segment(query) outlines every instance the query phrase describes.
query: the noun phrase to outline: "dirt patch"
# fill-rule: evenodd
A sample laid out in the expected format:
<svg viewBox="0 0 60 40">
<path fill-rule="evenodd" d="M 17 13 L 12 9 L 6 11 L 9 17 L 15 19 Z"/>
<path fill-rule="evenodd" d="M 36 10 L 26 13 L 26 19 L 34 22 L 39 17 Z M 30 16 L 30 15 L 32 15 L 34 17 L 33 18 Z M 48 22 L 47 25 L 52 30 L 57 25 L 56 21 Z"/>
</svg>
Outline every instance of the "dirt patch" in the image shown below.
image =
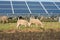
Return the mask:
<svg viewBox="0 0 60 40">
<path fill-rule="evenodd" d="M 27 32 L 21 31 L 22 30 L 18 30 L 12 31 L 11 29 L 8 33 L 6 32 L 0 32 L 0 40 L 60 40 L 60 31 L 56 32 L 55 30 L 51 29 L 48 30 L 40 32 L 38 31 L 37 30 L 32 32 L 31 30 Z M 33 30 L 34 30 L 34 29 L 33 28 Z M 13 32 L 13 33 L 12 34 L 12 32 Z"/>
<path fill-rule="evenodd" d="M 44 28 L 44 30 L 42 29 L 37 30 L 39 29 L 33 29 L 35 28 L 30 29 L 26 28 L 28 29 L 20 30 L 11 29 L 9 30 L 0 30 L 0 33 L 4 33 L 2 32 L 7 33 L 11 33 L 22 32 L 60 32 L 60 28 L 56 29 L 49 29 L 45 30 Z"/>
</svg>

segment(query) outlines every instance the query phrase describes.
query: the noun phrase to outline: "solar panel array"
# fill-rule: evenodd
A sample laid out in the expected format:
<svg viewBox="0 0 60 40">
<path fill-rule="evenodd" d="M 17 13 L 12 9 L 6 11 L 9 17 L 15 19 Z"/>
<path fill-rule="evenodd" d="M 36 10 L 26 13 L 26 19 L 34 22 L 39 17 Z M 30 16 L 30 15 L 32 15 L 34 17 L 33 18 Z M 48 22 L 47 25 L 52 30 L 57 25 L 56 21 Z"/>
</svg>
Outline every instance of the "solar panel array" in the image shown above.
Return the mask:
<svg viewBox="0 0 60 40">
<path fill-rule="evenodd" d="M 0 15 L 6 15 L 8 12 L 9 14 L 12 13 L 11 5 L 9 1 L 0 1 Z"/>
<path fill-rule="evenodd" d="M 54 15 L 60 14 L 60 12 L 59 8 L 56 7 L 59 7 L 55 5 L 54 2 L 42 2 L 42 3 L 46 9 L 49 14 Z"/>
<path fill-rule="evenodd" d="M 10 14 L 8 15 L 12 14 L 19 15 L 25 14 L 23 15 L 27 14 L 38 15 L 60 15 L 60 2 L 38 2 L 26 1 L 0 1 L 0 15 L 5 15 Z"/>
</svg>

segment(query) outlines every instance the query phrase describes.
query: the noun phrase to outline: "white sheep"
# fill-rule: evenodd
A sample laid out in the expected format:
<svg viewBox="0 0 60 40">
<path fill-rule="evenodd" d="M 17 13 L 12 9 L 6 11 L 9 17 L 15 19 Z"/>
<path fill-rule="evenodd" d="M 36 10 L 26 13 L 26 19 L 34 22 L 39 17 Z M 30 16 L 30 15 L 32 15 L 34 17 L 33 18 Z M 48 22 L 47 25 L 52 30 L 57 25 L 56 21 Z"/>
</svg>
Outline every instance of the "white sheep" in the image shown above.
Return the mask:
<svg viewBox="0 0 60 40">
<path fill-rule="evenodd" d="M 42 28 L 43 26 L 42 22 L 38 19 L 30 18 L 30 25 L 33 24 L 37 25 L 35 26 L 41 25 Z"/>
<path fill-rule="evenodd" d="M 21 19 L 17 21 L 17 27 L 18 29 L 19 25 L 24 25 L 26 28 L 26 26 L 30 26 L 30 23 L 28 21 Z"/>
<path fill-rule="evenodd" d="M 2 21 L 2 23 L 8 22 L 8 17 L 6 16 L 0 16 L 0 21 Z"/>
</svg>

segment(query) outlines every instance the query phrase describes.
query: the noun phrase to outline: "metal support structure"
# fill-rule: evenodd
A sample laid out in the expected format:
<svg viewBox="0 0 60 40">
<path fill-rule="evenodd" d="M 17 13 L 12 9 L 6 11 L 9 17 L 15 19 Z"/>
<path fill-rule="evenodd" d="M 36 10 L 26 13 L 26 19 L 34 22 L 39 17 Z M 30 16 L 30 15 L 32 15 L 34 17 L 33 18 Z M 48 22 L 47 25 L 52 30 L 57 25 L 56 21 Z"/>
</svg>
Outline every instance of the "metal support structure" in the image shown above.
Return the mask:
<svg viewBox="0 0 60 40">
<path fill-rule="evenodd" d="M 10 0 L 12 11 L 14 15 L 14 10 L 12 2 L 12 0 Z"/>
<path fill-rule="evenodd" d="M 47 15 L 48 13 L 48 16 L 50 16 L 48 12 L 45 8 L 43 4 L 40 2 L 39 2 L 45 11 Z"/>
<path fill-rule="evenodd" d="M 25 2 L 27 7 L 30 13 L 30 17 L 32 13 L 26 1 Z"/>
<path fill-rule="evenodd" d="M 40 2 L 41 5 L 47 14 L 48 14 L 48 13 L 43 4 Z"/>
<path fill-rule="evenodd" d="M 59 6 L 55 4 L 57 3 L 53 2 L 58 9 L 60 10 L 60 8 L 58 7 Z"/>
</svg>

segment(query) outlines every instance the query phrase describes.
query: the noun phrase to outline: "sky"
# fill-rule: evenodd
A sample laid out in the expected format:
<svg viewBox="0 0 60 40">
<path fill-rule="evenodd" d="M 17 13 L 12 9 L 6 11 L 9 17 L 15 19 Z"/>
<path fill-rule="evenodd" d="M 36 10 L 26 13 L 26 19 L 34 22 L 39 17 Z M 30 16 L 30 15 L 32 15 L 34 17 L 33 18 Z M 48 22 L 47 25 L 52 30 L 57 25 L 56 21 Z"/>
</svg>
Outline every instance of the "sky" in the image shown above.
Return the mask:
<svg viewBox="0 0 60 40">
<path fill-rule="evenodd" d="M 55 2 L 53 1 L 57 2 L 55 1 L 60 2 L 60 0 L 11 0 L 14 1 L 52 1 Z M 9 0 L 0 0 L 1 1 L 11 1 Z"/>
</svg>

